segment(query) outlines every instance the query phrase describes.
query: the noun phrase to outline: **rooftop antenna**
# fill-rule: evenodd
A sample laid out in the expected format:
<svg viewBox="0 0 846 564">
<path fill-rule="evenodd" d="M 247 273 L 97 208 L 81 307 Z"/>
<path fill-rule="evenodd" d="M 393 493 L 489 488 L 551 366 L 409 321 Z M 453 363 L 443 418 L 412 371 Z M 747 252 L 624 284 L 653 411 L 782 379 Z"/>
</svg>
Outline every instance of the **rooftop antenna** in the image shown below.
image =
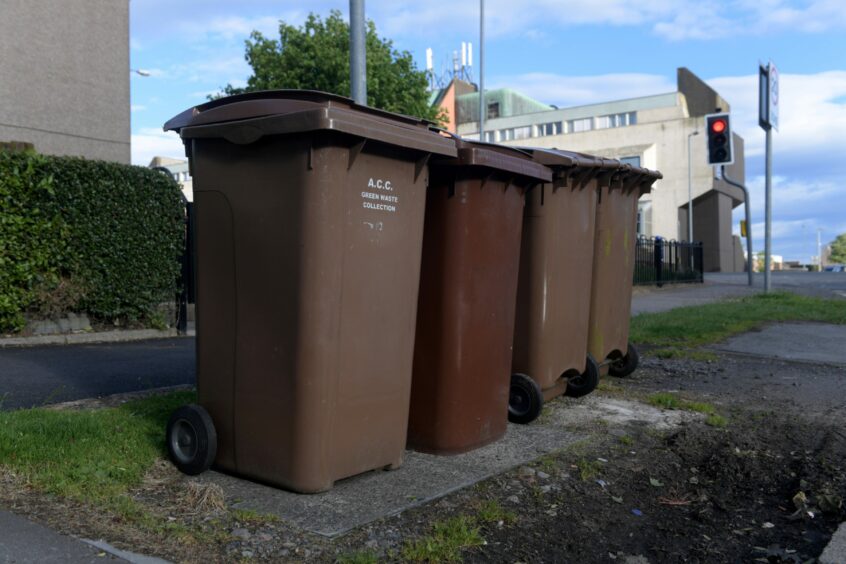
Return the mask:
<svg viewBox="0 0 846 564">
<path fill-rule="evenodd" d="M 426 48 L 426 68 L 429 75 L 430 86 L 430 90 L 434 90 L 435 82 L 434 74 L 433 69 L 433 50 L 430 48 Z"/>
</svg>

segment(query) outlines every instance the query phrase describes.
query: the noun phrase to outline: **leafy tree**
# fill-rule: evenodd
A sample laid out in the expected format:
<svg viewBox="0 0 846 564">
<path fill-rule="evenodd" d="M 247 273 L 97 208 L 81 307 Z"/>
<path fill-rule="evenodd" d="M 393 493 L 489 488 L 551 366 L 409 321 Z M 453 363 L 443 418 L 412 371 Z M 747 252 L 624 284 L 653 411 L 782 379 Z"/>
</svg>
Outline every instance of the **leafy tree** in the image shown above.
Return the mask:
<svg viewBox="0 0 846 564">
<path fill-rule="evenodd" d="M 838 236 L 831 244 L 831 252 L 829 260 L 830 263 L 846 264 L 846 232 Z"/>
<path fill-rule="evenodd" d="M 256 30 L 246 42 L 245 58 L 254 70 L 244 89 L 228 85 L 222 91 L 227 95 L 280 88 L 320 90 L 345 96 L 350 96 L 349 25 L 337 10 L 333 10 L 325 20 L 312 12 L 301 29 L 279 21 L 279 40 L 267 38 Z M 374 23 L 368 20 L 366 34 L 366 52 L 368 105 L 394 112 L 421 117 L 435 121 L 442 121 L 439 110 L 429 105 L 427 72 L 418 70 L 409 51 L 395 51 L 392 41 L 377 37 Z"/>
</svg>

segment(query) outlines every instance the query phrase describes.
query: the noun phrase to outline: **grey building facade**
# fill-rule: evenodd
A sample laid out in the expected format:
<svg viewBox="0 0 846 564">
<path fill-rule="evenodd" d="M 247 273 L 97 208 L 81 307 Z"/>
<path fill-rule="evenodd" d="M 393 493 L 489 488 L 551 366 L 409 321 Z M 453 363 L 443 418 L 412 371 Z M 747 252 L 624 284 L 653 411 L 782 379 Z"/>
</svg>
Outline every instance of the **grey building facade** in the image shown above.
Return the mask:
<svg viewBox="0 0 846 564">
<path fill-rule="evenodd" d="M 130 159 L 129 20 L 129 0 L 0 0 L 0 140 L 32 143 L 39 153 L 80 156 L 129 164 Z"/>
</svg>

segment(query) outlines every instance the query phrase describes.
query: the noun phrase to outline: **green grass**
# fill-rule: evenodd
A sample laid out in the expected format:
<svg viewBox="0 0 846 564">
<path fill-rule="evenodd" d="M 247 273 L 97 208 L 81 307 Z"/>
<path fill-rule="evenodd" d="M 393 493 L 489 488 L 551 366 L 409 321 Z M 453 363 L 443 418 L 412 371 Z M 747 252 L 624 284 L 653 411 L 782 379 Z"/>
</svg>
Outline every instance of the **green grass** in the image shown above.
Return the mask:
<svg viewBox="0 0 846 564">
<path fill-rule="evenodd" d="M 757 328 L 769 322 L 798 321 L 813 321 L 840 324 L 846 324 L 846 300 L 826 299 L 802 296 L 790 293 L 759 294 L 744 298 L 703 305 L 680 308 L 665 312 L 640 314 L 632 318 L 630 340 L 637 343 L 667 347 L 693 347 L 717 342 L 731 336 Z"/>
<path fill-rule="evenodd" d="M 239 522 L 255 526 L 259 526 L 276 523 L 280 521 L 279 517 L 273 514 L 263 513 L 248 509 L 230 509 L 230 514 Z"/>
<path fill-rule="evenodd" d="M 634 443 L 634 439 L 631 437 L 627 435 L 623 435 L 618 438 L 619 442 L 624 445 L 629 446 L 630 446 Z"/>
<path fill-rule="evenodd" d="M 461 553 L 463 549 L 484 545 L 478 525 L 473 517 L 465 516 L 458 516 L 434 524 L 432 534 L 406 542 L 402 550 L 402 559 L 419 562 L 457 562 L 461 560 Z"/>
<path fill-rule="evenodd" d="M 675 394 L 664 392 L 658 392 L 647 397 L 647 401 L 652 405 L 666 409 L 684 410 L 697 412 L 705 414 L 712 415 L 716 413 L 716 408 L 711 404 L 705 402 L 691 401 L 686 400 L 679 397 Z"/>
<path fill-rule="evenodd" d="M 706 418 L 705 422 L 707 425 L 720 428 L 725 428 L 728 424 L 728 420 L 724 417 L 718 414 L 711 414 Z"/>
<path fill-rule="evenodd" d="M 581 481 L 587 481 L 597 476 L 600 472 L 602 467 L 600 462 L 593 460 L 589 460 L 582 458 L 576 464 L 578 468 Z"/>
<path fill-rule="evenodd" d="M 647 397 L 647 401 L 652 405 L 666 409 L 670 409 L 691 411 L 701 413 L 707 415 L 705 423 L 710 426 L 722 428 L 728 426 L 728 419 L 716 412 L 716 408 L 711 403 L 696 401 L 691 401 L 681 398 L 674 394 L 663 392 L 658 392 Z"/>
<path fill-rule="evenodd" d="M 138 485 L 154 461 L 165 454 L 164 432 L 167 420 L 174 408 L 196 400 L 194 392 L 175 392 L 126 403 L 120 407 L 94 410 L 62 410 L 36 409 L 0 412 L 0 464 L 20 476 L 29 484 L 42 491 L 82 501 L 97 502 L 122 514 L 128 519 L 145 519 L 125 493 L 131 488 Z"/>
<path fill-rule="evenodd" d="M 495 499 L 490 499 L 482 502 L 477 512 L 478 519 L 484 523 L 498 523 L 501 521 L 505 524 L 509 524 L 515 522 L 517 518 L 516 514 L 503 508 L 499 502 Z"/>
</svg>

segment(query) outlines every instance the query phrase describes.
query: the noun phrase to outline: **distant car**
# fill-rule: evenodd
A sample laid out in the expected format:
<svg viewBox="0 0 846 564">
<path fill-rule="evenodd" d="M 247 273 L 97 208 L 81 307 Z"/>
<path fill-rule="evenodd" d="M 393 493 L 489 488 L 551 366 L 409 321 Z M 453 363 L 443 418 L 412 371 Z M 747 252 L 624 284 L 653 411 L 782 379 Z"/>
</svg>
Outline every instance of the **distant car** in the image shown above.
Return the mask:
<svg viewBox="0 0 846 564">
<path fill-rule="evenodd" d="M 824 271 L 829 272 L 846 272 L 846 265 L 829 265 L 824 268 Z"/>
</svg>

